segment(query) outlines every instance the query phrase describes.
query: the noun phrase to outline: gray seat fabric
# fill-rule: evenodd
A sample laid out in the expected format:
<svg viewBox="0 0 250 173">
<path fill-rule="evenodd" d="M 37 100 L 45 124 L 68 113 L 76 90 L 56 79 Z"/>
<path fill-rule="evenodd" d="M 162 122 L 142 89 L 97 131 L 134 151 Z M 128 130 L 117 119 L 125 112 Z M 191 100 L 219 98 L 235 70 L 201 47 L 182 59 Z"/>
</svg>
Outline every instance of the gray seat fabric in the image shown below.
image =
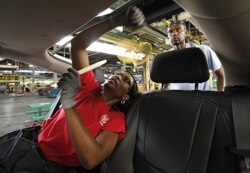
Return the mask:
<svg viewBox="0 0 250 173">
<path fill-rule="evenodd" d="M 131 173 L 135 172 L 140 173 L 234 173 L 240 172 L 238 161 L 236 156 L 230 152 L 229 147 L 235 146 L 234 133 L 231 104 L 231 95 L 227 92 L 197 91 L 169 91 L 155 90 L 142 93 L 129 110 L 127 116 L 127 135 L 118 145 L 116 149 L 110 157 L 102 166 L 101 173 Z M 207 80 L 208 69 L 206 63 L 204 55 L 196 48 L 190 48 L 183 51 L 173 51 L 170 56 L 168 52 L 155 57 L 152 65 L 151 74 L 151 79 L 161 83 L 172 82 L 202 82 Z M 172 68 L 173 64 L 178 64 L 178 63 L 186 65 L 177 65 L 178 67 L 182 66 L 182 68 Z M 176 73 L 178 79 L 174 79 Z M 186 73 L 182 77 L 181 73 Z M 169 74 L 165 75 L 168 70 Z"/>
</svg>

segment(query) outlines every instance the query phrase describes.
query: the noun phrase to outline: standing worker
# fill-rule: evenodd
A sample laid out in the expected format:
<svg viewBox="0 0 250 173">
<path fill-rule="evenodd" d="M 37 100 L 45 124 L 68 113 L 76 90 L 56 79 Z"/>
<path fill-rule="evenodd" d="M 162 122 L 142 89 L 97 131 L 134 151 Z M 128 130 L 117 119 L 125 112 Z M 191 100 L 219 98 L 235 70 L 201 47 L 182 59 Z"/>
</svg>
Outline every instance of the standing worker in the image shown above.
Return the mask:
<svg viewBox="0 0 250 173">
<path fill-rule="evenodd" d="M 224 71 L 221 63 L 215 52 L 208 46 L 204 45 L 197 45 L 193 43 L 188 43 L 186 42 L 187 32 L 186 26 L 184 21 L 180 21 L 176 20 L 178 21 L 172 21 L 168 28 L 167 33 L 173 47 L 170 51 L 173 50 L 177 50 L 185 48 L 196 47 L 201 49 L 204 53 L 205 54 L 208 65 L 209 70 L 213 71 L 215 74 L 217 78 L 217 91 L 222 91 L 224 90 L 224 86 L 225 80 Z M 169 85 L 169 89 L 186 90 L 192 90 L 195 88 L 193 83 L 170 83 Z M 200 84 L 199 85 L 199 90 L 212 90 L 209 80 Z"/>
</svg>

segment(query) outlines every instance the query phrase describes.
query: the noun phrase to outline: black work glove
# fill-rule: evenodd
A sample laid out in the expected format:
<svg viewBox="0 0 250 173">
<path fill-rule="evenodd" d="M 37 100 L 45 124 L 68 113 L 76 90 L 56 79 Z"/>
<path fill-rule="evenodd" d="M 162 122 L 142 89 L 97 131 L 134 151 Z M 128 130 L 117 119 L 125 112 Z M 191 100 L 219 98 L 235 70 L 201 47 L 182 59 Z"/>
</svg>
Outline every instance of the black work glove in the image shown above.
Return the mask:
<svg viewBox="0 0 250 173">
<path fill-rule="evenodd" d="M 120 26 L 124 26 L 128 28 L 133 31 L 145 25 L 145 19 L 144 15 L 140 9 L 135 6 L 130 6 L 126 11 L 121 13 L 114 16 L 110 16 L 109 20 L 112 26 L 115 27 Z"/>
</svg>

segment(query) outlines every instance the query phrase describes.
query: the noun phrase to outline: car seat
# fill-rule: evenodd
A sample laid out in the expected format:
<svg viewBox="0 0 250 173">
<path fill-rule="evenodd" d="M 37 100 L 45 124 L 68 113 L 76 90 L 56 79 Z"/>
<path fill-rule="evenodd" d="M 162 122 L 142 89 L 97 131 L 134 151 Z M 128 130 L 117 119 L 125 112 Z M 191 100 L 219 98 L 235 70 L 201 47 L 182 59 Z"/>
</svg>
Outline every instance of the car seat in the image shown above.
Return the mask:
<svg viewBox="0 0 250 173">
<path fill-rule="evenodd" d="M 235 146 L 234 133 L 230 94 L 226 92 L 203 91 L 195 90 L 190 91 L 172 90 L 154 90 L 142 93 L 134 102 L 131 107 L 126 116 L 127 129 L 126 136 L 118 145 L 110 157 L 102 164 L 100 173 L 205 173 L 235 173 L 240 172 L 238 161 L 238 157 L 230 151 L 230 147 Z M 158 55 L 154 58 L 150 74 L 151 79 L 155 82 L 162 83 L 171 83 L 175 82 L 182 83 L 196 83 L 196 90 L 199 83 L 208 80 L 209 73 L 205 56 L 199 48 L 189 48 L 180 50 L 168 52 Z"/>
</svg>

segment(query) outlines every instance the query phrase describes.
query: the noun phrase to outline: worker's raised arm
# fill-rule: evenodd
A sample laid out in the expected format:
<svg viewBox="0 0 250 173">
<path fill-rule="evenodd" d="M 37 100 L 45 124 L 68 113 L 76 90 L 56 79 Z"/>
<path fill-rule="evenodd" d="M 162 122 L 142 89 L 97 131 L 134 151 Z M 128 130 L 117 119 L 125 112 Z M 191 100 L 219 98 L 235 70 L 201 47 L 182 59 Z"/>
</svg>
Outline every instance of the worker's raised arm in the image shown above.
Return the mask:
<svg viewBox="0 0 250 173">
<path fill-rule="evenodd" d="M 121 13 L 118 15 L 109 17 L 108 20 L 102 22 L 80 33 L 74 38 L 72 40 L 71 55 L 73 67 L 75 69 L 68 69 L 68 73 L 63 74 L 63 76 L 58 83 L 58 87 L 62 89 L 61 100 L 62 106 L 64 110 L 68 129 L 70 135 L 71 141 L 74 147 L 78 157 L 82 164 L 85 168 L 90 169 L 94 167 L 108 157 L 115 147 L 119 136 L 117 132 L 103 130 L 97 137 L 93 137 L 83 123 L 79 112 L 76 107 L 75 97 L 80 87 L 80 78 L 78 72 L 75 70 L 79 70 L 89 65 L 88 56 L 86 50 L 87 47 L 105 33 L 114 28 L 121 25 L 124 25 L 131 28 L 131 29 L 135 29 L 142 26 L 144 22 L 144 16 L 140 10 L 136 7 L 132 7 L 125 12 Z M 91 115 L 85 115 L 88 116 L 93 116 Z"/>
<path fill-rule="evenodd" d="M 72 65 L 74 69 L 79 70 L 89 65 L 88 54 L 87 56 L 86 48 L 92 43 L 102 36 L 102 35 L 118 26 L 126 26 L 131 28 L 132 29 L 136 29 L 140 27 L 141 27 L 144 22 L 145 19 L 143 15 L 141 15 L 141 11 L 136 7 L 129 7 L 131 8 L 127 10 L 116 15 L 111 15 L 101 22 L 85 30 L 78 34 L 72 39 L 71 44 L 71 53 Z"/>
</svg>

